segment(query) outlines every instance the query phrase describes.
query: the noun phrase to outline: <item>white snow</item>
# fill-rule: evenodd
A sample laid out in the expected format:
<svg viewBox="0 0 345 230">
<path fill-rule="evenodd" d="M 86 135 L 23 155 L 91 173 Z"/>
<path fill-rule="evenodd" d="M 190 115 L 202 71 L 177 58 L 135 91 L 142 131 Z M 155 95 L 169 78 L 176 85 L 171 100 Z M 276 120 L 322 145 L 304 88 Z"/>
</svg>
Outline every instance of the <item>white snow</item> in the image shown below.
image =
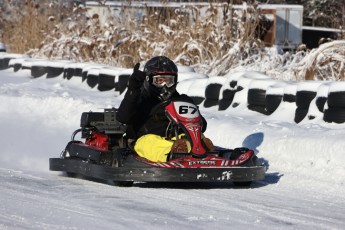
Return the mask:
<svg viewBox="0 0 345 230">
<path fill-rule="evenodd" d="M 200 105 L 201 112 L 207 120 L 208 128 L 205 135 L 211 138 L 216 145 L 229 148 L 244 146 L 254 149 L 258 156 L 264 161 L 268 168 L 265 180 L 256 182 L 248 189 L 237 188 L 230 184 L 135 183 L 133 187 L 126 188 L 100 182 L 68 177 L 61 173 L 48 171 L 49 158 L 58 157 L 75 129 L 79 128 L 80 116 L 83 111 L 101 111 L 105 108 L 118 106 L 122 98 L 112 91 L 100 92 L 95 89 L 90 89 L 78 76 L 68 80 L 61 77 L 47 79 L 43 77 L 31 79 L 29 70 L 21 70 L 16 73 L 10 69 L 0 71 L 0 124 L 1 130 L 0 185 L 0 229 L 253 229 L 343 229 L 345 225 L 345 140 L 345 124 L 325 123 L 321 118 L 294 124 L 293 117 L 296 104 L 283 101 L 273 114 L 268 116 L 249 110 L 244 106 L 219 112 L 216 107 L 206 108 Z M 200 95 L 209 79 L 198 79 L 192 84 L 193 79 L 189 78 L 189 83 L 178 89 Z M 260 73 L 237 73 L 238 83 L 248 87 L 250 82 L 246 76 L 250 75 L 255 79 L 268 79 Z M 285 93 L 296 92 L 297 86 L 288 82 L 284 85 L 280 83 Z M 236 97 L 246 97 L 243 90 L 236 94 Z M 334 82 L 331 89 L 339 89 Z M 247 98 L 236 98 L 243 103 Z M 93 67 L 98 73 L 100 68 Z"/>
</svg>

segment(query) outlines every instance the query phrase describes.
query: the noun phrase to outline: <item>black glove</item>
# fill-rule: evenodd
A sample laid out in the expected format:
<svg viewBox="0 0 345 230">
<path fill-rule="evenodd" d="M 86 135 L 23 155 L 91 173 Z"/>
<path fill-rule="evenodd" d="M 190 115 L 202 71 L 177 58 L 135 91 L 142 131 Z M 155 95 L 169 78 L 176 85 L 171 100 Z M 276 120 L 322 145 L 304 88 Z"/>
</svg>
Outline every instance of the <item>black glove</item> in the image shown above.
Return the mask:
<svg viewBox="0 0 345 230">
<path fill-rule="evenodd" d="M 137 63 L 134 67 L 134 69 L 132 74 L 129 79 L 128 85 L 128 89 L 131 90 L 139 90 L 143 84 L 144 81 L 146 77 L 146 74 L 142 71 L 139 70 L 140 64 L 141 63 Z"/>
</svg>

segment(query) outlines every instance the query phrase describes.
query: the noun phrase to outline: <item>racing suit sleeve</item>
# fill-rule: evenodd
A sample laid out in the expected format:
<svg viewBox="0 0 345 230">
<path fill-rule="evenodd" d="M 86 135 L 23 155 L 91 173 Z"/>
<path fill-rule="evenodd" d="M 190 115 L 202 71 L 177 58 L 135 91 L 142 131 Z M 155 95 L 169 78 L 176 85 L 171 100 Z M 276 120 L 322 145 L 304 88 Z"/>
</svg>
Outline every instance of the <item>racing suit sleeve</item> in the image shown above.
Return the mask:
<svg viewBox="0 0 345 230">
<path fill-rule="evenodd" d="M 116 115 L 116 119 L 120 122 L 126 124 L 133 124 L 133 120 L 135 119 L 137 104 L 139 100 L 141 92 L 141 88 L 146 77 L 145 73 L 139 70 L 139 68 L 140 64 L 138 63 L 134 66 L 134 70 L 128 81 L 128 88 L 123 100 L 122 101 L 117 111 Z"/>
</svg>

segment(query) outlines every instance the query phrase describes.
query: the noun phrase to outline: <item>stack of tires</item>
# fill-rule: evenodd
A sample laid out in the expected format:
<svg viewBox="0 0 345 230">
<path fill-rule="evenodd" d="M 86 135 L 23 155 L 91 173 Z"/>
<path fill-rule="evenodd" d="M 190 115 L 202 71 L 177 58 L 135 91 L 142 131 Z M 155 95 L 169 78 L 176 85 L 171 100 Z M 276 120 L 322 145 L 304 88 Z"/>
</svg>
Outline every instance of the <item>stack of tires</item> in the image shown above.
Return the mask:
<svg viewBox="0 0 345 230">
<path fill-rule="evenodd" d="M 273 85 L 277 83 L 275 80 L 269 79 L 262 79 L 258 80 L 254 80 L 250 83 L 248 91 L 247 102 L 248 102 L 247 106 L 249 110 L 255 111 L 263 114 L 268 115 L 268 112 L 266 108 L 266 103 L 267 105 L 266 98 L 266 91 L 268 87 Z"/>
<path fill-rule="evenodd" d="M 318 87 L 316 91 L 316 95 L 314 99 L 310 103 L 308 112 L 306 116 L 308 120 L 313 120 L 315 119 L 322 120 L 324 115 L 324 110 L 325 104 L 327 100 L 329 88 L 329 83 L 327 82 L 325 82 Z"/>
<path fill-rule="evenodd" d="M 205 99 L 203 105 L 206 108 L 217 106 L 217 108 L 219 104 L 219 100 L 220 90 L 227 79 L 224 77 L 211 77 L 210 79 L 209 77 L 205 90 Z"/>
<path fill-rule="evenodd" d="M 298 83 L 296 95 L 296 105 L 297 107 L 295 113 L 294 121 L 297 123 L 301 122 L 306 116 L 308 113 L 309 107 L 311 102 L 316 96 L 318 87 L 324 82 L 316 81 L 305 81 L 303 82 Z"/>
<path fill-rule="evenodd" d="M 47 74 L 47 62 L 49 61 L 34 61 L 36 62 L 32 62 L 31 69 L 31 75 L 33 78 L 37 78 L 41 77 L 46 74 Z"/>
<path fill-rule="evenodd" d="M 249 86 L 253 80 L 273 80 L 269 77 L 259 72 L 245 72 L 243 73 L 239 73 L 242 75 L 237 76 L 236 93 L 235 93 L 231 104 L 230 109 L 240 109 L 240 108 L 244 109 L 248 107 L 248 96 Z"/>
<path fill-rule="evenodd" d="M 278 81 L 274 84 L 269 86 L 266 91 L 265 106 L 267 115 L 270 115 L 277 110 L 277 109 L 283 100 L 284 90 L 284 89 L 287 84 L 287 83 Z"/>
<path fill-rule="evenodd" d="M 328 94 L 327 103 L 325 104 L 324 115 L 323 120 L 327 122 L 341 123 L 345 123 L 345 82 L 336 82 L 331 84 L 330 85 Z"/>
</svg>

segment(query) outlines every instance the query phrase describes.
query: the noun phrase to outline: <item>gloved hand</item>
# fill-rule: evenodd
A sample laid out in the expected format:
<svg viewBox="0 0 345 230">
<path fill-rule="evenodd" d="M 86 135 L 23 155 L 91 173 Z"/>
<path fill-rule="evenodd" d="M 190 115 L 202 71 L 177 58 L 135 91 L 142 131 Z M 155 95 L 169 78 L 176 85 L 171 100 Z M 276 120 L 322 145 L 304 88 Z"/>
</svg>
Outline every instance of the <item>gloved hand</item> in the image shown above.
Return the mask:
<svg viewBox="0 0 345 230">
<path fill-rule="evenodd" d="M 128 89 L 131 90 L 139 90 L 143 84 L 144 81 L 146 77 L 146 74 L 142 71 L 139 70 L 140 64 L 141 63 L 137 63 L 134 67 L 133 72 L 129 79 L 128 85 Z"/>
</svg>

